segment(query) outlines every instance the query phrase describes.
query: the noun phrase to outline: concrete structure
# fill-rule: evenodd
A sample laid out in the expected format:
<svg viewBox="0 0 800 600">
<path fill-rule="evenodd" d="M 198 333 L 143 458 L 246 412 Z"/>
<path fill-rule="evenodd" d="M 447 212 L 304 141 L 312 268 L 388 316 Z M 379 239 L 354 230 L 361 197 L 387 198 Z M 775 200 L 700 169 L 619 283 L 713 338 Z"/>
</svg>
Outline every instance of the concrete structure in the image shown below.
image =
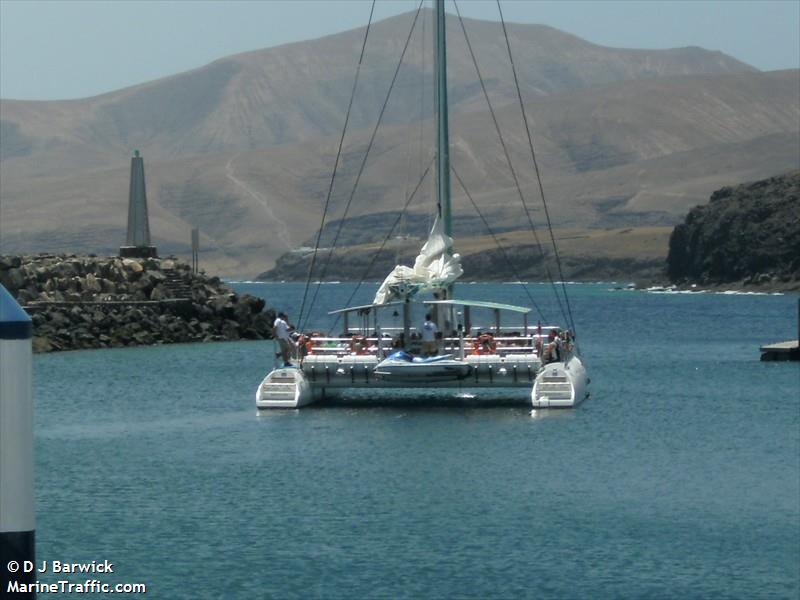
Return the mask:
<svg viewBox="0 0 800 600">
<path fill-rule="evenodd" d="M 143 158 L 139 155 L 139 151 L 135 149 L 131 164 L 131 171 L 129 191 L 129 201 L 126 245 L 120 248 L 120 257 L 135 257 L 144 258 L 157 256 L 157 250 L 151 244 L 147 205 L 146 190 Z"/>
<path fill-rule="evenodd" d="M 760 347 L 761 357 L 761 361 L 800 361 L 800 299 L 798 299 L 798 340 L 792 340 Z"/>
<path fill-rule="evenodd" d="M 27 586 L 36 580 L 36 570 L 31 568 L 35 563 L 35 505 L 34 486 L 32 372 L 32 321 L 4 287 L 0 284 L 0 597 L 36 598 L 35 592 L 10 593 L 16 584 Z"/>
<path fill-rule="evenodd" d="M 761 361 L 796 361 L 800 360 L 800 345 L 797 340 L 793 340 L 764 346 L 760 347 L 761 357 Z"/>
</svg>

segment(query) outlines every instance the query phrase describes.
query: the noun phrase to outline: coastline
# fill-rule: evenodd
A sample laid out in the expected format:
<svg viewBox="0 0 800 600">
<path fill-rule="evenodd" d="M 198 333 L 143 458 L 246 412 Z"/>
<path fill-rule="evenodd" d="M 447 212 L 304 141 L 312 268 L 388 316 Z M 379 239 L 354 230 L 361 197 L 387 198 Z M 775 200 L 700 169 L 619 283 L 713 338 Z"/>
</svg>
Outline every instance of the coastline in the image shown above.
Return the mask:
<svg viewBox="0 0 800 600">
<path fill-rule="evenodd" d="M 677 283 L 666 281 L 637 281 L 633 284 L 637 290 L 645 291 L 649 288 L 657 287 L 662 288 L 666 291 L 672 291 L 684 293 L 732 293 L 746 294 L 750 293 L 757 294 L 800 294 L 800 281 L 795 280 L 785 281 L 773 280 L 754 282 L 747 279 L 731 282 L 683 282 Z"/>
<path fill-rule="evenodd" d="M 778 293 L 800 294 L 800 281 L 771 281 L 759 283 L 754 283 L 744 280 L 733 282 L 702 283 L 690 282 L 673 283 L 665 279 L 655 278 L 640 278 L 632 277 L 598 278 L 568 278 L 566 283 L 595 284 L 604 283 L 618 285 L 621 290 L 628 284 L 632 290 L 643 291 L 653 288 L 683 292 L 736 293 L 761 293 L 765 294 Z M 239 283 L 268 284 L 302 284 L 306 281 L 301 279 L 285 278 L 287 279 L 262 279 L 235 281 Z M 480 283 L 515 284 L 520 283 L 506 278 L 475 278 L 458 282 L 462 284 Z M 325 285 L 358 283 L 360 281 L 346 278 L 333 278 L 318 282 L 312 282 L 312 286 L 318 284 Z M 549 282 L 541 280 L 525 280 L 525 284 L 544 284 Z M 380 280 L 370 280 L 362 283 L 380 284 Z"/>
</svg>

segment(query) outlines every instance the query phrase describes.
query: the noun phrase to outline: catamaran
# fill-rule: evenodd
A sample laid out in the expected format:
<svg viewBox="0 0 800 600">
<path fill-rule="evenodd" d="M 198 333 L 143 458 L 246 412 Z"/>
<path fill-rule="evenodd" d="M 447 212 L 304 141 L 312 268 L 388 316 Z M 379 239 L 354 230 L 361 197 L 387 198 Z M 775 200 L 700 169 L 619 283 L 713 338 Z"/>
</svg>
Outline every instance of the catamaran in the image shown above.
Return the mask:
<svg viewBox="0 0 800 600">
<path fill-rule="evenodd" d="M 413 266 L 397 265 L 386 277 L 369 304 L 350 306 L 329 313 L 342 328 L 332 332 L 304 331 L 297 336 L 298 351 L 290 366 L 278 366 L 268 373 L 255 392 L 257 408 L 297 408 L 364 388 L 380 396 L 401 389 L 442 390 L 446 392 L 492 390 L 492 398 L 505 391 L 524 390 L 532 408 L 574 407 L 587 397 L 588 376 L 575 343 L 574 322 L 566 326 L 533 324 L 528 317 L 534 308 L 481 300 L 458 298 L 455 282 L 463 273 L 459 254 L 454 251 L 451 207 L 445 25 L 444 0 L 436 0 L 434 14 L 434 48 L 436 144 L 435 161 L 436 213 L 430 233 Z M 324 214 L 309 271 L 309 284 L 325 218 Z M 435 325 L 427 332 L 414 324 L 422 322 L 422 316 Z M 517 89 L 527 131 L 527 122 L 518 84 Z M 569 306 L 562 277 L 563 301 Z M 510 44 L 506 36 L 509 57 L 513 66 Z M 556 258 L 555 240 L 550 229 Z M 364 46 L 369 32 L 367 25 Z"/>
</svg>

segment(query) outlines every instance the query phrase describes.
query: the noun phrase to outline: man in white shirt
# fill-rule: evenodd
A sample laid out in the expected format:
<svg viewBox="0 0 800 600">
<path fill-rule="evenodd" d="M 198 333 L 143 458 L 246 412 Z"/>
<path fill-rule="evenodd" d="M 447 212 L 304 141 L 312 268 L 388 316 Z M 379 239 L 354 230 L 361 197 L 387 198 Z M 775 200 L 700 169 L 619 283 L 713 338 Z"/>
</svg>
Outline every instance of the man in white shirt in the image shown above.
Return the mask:
<svg viewBox="0 0 800 600">
<path fill-rule="evenodd" d="M 422 352 L 423 356 L 430 356 L 439 354 L 436 340 L 436 336 L 438 332 L 438 327 L 433 321 L 430 312 L 425 317 L 425 321 L 422 328 Z"/>
<path fill-rule="evenodd" d="M 290 357 L 293 352 L 295 345 L 291 338 L 289 331 L 288 315 L 282 312 L 278 314 L 273 326 L 273 335 L 280 345 L 281 355 L 284 367 L 288 367 L 292 366 L 290 362 Z"/>
</svg>

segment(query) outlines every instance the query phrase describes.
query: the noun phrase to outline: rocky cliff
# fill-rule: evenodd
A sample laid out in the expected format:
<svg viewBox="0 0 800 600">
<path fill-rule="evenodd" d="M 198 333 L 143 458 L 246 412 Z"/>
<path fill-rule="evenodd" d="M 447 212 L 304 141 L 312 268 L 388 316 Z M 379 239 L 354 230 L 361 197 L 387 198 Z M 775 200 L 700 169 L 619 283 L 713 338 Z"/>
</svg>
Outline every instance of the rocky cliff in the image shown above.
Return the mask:
<svg viewBox="0 0 800 600">
<path fill-rule="evenodd" d="M 265 300 L 247 295 L 238 295 L 222 284 L 219 278 L 192 272 L 190 266 L 175 259 L 151 259 L 139 260 L 108 257 L 42 254 L 35 256 L 0 256 L 0 281 L 31 316 L 34 327 L 34 351 L 45 352 L 60 350 L 114 347 L 184 342 L 250 339 L 270 338 L 274 312 L 265 309 Z"/>
<path fill-rule="evenodd" d="M 717 285 L 734 284 L 767 286 L 785 289 L 800 289 L 800 171 L 794 171 L 787 174 L 731 187 L 725 187 L 714 192 L 707 205 L 696 207 L 689 212 L 684 223 L 675 228 L 670 238 L 668 260 L 668 276 L 675 283 L 696 283 L 702 285 Z"/>
</svg>

